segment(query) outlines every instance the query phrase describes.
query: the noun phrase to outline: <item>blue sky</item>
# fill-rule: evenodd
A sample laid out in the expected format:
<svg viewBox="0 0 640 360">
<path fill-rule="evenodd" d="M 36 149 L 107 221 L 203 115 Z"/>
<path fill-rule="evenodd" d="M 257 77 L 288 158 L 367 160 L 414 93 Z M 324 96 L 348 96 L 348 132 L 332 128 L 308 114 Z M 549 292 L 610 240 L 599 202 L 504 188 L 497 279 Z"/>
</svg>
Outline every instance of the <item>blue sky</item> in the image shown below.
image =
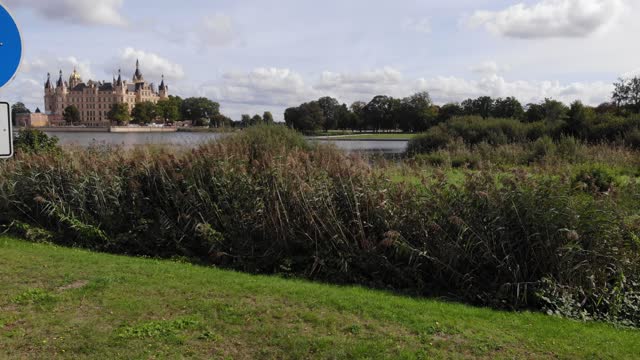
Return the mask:
<svg viewBox="0 0 640 360">
<path fill-rule="evenodd" d="M 267 109 L 280 119 L 284 108 L 330 94 L 345 103 L 370 99 L 379 93 L 402 97 L 418 91 L 429 91 L 437 104 L 481 95 L 502 96 L 516 95 L 523 102 L 538 101 L 548 97 L 568 102 L 577 99 L 593 104 L 608 100 L 612 84 L 619 76 L 635 74 L 640 66 L 636 60 L 640 52 L 633 40 L 640 28 L 635 20 L 640 14 L 640 5 L 632 0 L 535 0 L 518 2 L 497 0 L 397 1 L 331 0 L 319 1 L 297 0 L 176 1 L 115 0 L 0 0 L 13 13 L 23 32 L 25 54 L 20 72 L 12 84 L 1 90 L 0 96 L 10 101 L 23 101 L 30 107 L 42 106 L 43 84 L 49 71 L 54 77 L 61 68 L 67 78 L 75 65 L 85 80 L 109 80 L 119 67 L 128 79 L 134 70 L 135 59 L 139 57 L 146 79 L 158 83 L 162 74 L 166 76 L 171 93 L 183 96 L 206 96 L 221 103 L 223 113 L 237 119 L 243 113 L 261 113 Z"/>
</svg>

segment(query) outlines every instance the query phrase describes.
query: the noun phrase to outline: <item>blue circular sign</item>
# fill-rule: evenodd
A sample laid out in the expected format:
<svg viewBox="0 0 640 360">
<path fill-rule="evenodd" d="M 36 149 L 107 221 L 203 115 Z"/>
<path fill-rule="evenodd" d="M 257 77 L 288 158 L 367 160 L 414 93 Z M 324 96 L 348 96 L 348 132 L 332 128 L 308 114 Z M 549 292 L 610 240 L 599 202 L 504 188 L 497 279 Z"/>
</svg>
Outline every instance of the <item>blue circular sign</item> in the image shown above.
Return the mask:
<svg viewBox="0 0 640 360">
<path fill-rule="evenodd" d="M 0 88 L 6 85 L 15 75 L 20 65 L 23 51 L 21 37 L 17 25 L 5 7 L 0 4 Z"/>
</svg>

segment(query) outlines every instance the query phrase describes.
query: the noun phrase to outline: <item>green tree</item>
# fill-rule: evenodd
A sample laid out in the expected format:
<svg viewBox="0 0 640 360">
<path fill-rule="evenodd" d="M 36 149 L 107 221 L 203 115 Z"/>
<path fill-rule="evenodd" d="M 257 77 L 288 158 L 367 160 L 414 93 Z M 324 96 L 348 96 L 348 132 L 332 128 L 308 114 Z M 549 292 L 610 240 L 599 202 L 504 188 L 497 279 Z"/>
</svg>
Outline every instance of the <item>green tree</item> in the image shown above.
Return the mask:
<svg viewBox="0 0 640 360">
<path fill-rule="evenodd" d="M 136 104 L 132 111 L 132 118 L 131 122 L 138 124 L 148 124 L 152 122 L 156 119 L 157 115 L 157 111 L 156 106 L 153 102 L 146 101 Z"/>
<path fill-rule="evenodd" d="M 476 99 L 468 99 L 462 102 L 461 105 L 466 116 L 467 115 L 478 115 L 485 119 L 491 116 L 493 109 L 494 105 L 494 101 L 491 97 L 487 96 L 483 96 Z"/>
<path fill-rule="evenodd" d="M 272 113 L 268 111 L 265 111 L 262 117 L 263 121 L 268 124 L 272 124 L 274 123 L 274 119 Z"/>
<path fill-rule="evenodd" d="M 78 124 L 80 121 L 80 113 L 78 109 L 75 105 L 70 105 L 65 108 L 63 112 L 63 117 L 67 125 L 71 125 Z"/>
<path fill-rule="evenodd" d="M 566 120 L 569 109 L 566 105 L 559 101 L 546 98 L 542 104 L 542 106 L 545 121 L 554 122 Z"/>
<path fill-rule="evenodd" d="M 117 103 L 113 104 L 110 110 L 107 114 L 107 118 L 113 123 L 120 125 L 126 125 L 130 122 L 131 118 L 129 111 L 128 105 L 124 103 Z"/>
<path fill-rule="evenodd" d="M 317 102 L 322 109 L 324 118 L 323 120 L 322 127 L 325 132 L 329 130 L 336 129 L 338 125 L 338 111 L 340 104 L 337 99 L 328 96 L 320 98 Z"/>
<path fill-rule="evenodd" d="M 318 102 L 315 101 L 303 104 L 298 107 L 292 108 L 288 108 L 285 112 L 285 123 L 291 128 L 308 134 L 316 132 L 322 128 L 324 121 L 324 113 Z"/>
<path fill-rule="evenodd" d="M 544 114 L 544 110 L 541 104 L 529 103 L 531 104 L 527 104 L 525 113 L 524 118 L 527 122 L 535 122 L 543 120 L 545 115 Z"/>
<path fill-rule="evenodd" d="M 612 96 L 613 102 L 619 107 L 625 107 L 636 113 L 640 112 L 640 77 L 635 77 L 627 79 L 620 78 L 618 82 L 614 83 L 614 90 Z"/>
<path fill-rule="evenodd" d="M 191 120 L 195 123 L 206 119 L 207 125 L 210 118 L 215 115 L 220 113 L 220 107 L 219 103 L 213 101 L 203 97 L 193 98 L 187 98 L 182 101 L 181 110 L 182 117 L 187 120 Z"/>
<path fill-rule="evenodd" d="M 586 131 L 590 123 L 594 120 L 596 116 L 595 112 L 592 108 L 585 106 L 579 101 L 576 101 L 571 104 L 567 115 L 566 134 L 574 136 L 583 137 L 586 135 Z"/>
<path fill-rule="evenodd" d="M 398 102 L 394 107 L 396 122 L 404 132 L 424 131 L 437 123 L 437 109 L 433 104 L 428 92 L 419 92 Z"/>
<path fill-rule="evenodd" d="M 217 114 L 213 116 L 212 115 L 211 120 L 209 126 L 213 128 L 231 127 L 233 123 L 233 121 L 228 117 L 222 114 Z"/>
<path fill-rule="evenodd" d="M 241 116 L 241 120 L 240 122 L 242 127 L 246 127 L 244 128 L 251 126 L 251 116 L 248 114 L 242 114 Z"/>
<path fill-rule="evenodd" d="M 352 129 L 353 115 L 349 109 L 346 104 L 342 104 L 336 111 L 337 121 L 337 128 L 343 130 L 348 129 Z"/>
<path fill-rule="evenodd" d="M 388 96 L 380 95 L 373 98 L 364 108 L 364 116 L 367 127 L 377 132 L 384 128 L 389 129 L 393 127 L 395 102 L 394 99 Z"/>
<path fill-rule="evenodd" d="M 367 104 L 362 101 L 355 101 L 350 107 L 351 112 L 352 114 L 351 129 L 356 130 L 362 131 L 366 126 L 365 118 L 365 114 L 364 110 Z"/>
<path fill-rule="evenodd" d="M 444 122 L 454 117 L 460 116 L 464 115 L 464 110 L 459 104 L 455 103 L 449 103 L 442 106 L 439 111 L 438 116 L 438 122 Z"/>
<path fill-rule="evenodd" d="M 158 116 L 163 119 L 164 122 L 172 123 L 180 119 L 180 105 L 178 101 L 173 100 L 171 98 L 159 101 L 156 105 L 156 111 Z"/>
<path fill-rule="evenodd" d="M 524 114 L 524 110 L 522 104 L 514 97 L 507 97 L 505 98 L 499 98 L 495 100 L 494 105 L 492 111 L 492 116 L 500 118 L 509 118 L 520 119 Z"/>
<path fill-rule="evenodd" d="M 263 122 L 263 118 L 259 115 L 257 114 L 253 116 L 250 121 L 251 126 L 253 126 L 261 124 Z"/>
</svg>

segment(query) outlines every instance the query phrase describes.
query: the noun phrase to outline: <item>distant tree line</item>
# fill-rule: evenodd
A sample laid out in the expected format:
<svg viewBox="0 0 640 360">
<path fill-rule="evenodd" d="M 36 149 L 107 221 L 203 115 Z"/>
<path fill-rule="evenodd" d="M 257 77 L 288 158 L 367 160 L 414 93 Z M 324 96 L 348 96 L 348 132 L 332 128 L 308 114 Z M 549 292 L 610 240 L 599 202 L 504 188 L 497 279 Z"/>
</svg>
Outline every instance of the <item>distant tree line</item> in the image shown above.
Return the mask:
<svg viewBox="0 0 640 360">
<path fill-rule="evenodd" d="M 331 97 L 326 97 L 286 109 L 284 116 L 287 126 L 305 133 L 313 133 L 330 130 L 423 132 L 432 127 L 456 117 L 469 116 L 477 116 L 483 119 L 493 118 L 512 119 L 525 123 L 545 122 L 550 123 L 565 122 L 569 132 L 577 134 L 586 123 L 614 121 L 610 117 L 626 117 L 640 113 L 640 78 L 636 77 L 629 79 L 621 79 L 614 85 L 615 89 L 612 98 L 612 102 L 606 102 L 595 107 L 586 106 L 577 101 L 568 106 L 562 102 L 548 98 L 538 103 L 523 104 L 513 96 L 497 98 L 486 96 L 465 100 L 460 103 L 448 103 L 441 106 L 435 105 L 427 92 L 420 92 L 408 97 L 400 99 L 382 95 L 376 96 L 368 102 L 357 101 L 348 106 Z"/>
</svg>

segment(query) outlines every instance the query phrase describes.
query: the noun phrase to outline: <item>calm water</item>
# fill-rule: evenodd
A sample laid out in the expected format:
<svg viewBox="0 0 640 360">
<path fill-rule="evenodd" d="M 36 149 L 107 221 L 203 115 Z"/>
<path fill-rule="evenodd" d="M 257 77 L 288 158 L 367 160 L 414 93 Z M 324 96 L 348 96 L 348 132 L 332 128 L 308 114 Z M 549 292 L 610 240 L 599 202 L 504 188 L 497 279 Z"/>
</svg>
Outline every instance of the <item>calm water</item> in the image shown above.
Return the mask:
<svg viewBox="0 0 640 360">
<path fill-rule="evenodd" d="M 228 135 L 215 133 L 191 133 L 187 132 L 167 133 L 80 133 L 55 132 L 48 134 L 58 137 L 62 145 L 77 145 L 81 146 L 100 145 L 121 145 L 125 147 L 150 144 L 172 145 L 185 146 L 190 147 L 205 142 L 219 139 Z M 406 149 L 407 141 L 342 141 L 320 140 L 310 140 L 330 144 L 335 144 L 338 148 L 348 152 L 380 153 L 385 154 L 397 154 L 401 153 Z"/>
</svg>

